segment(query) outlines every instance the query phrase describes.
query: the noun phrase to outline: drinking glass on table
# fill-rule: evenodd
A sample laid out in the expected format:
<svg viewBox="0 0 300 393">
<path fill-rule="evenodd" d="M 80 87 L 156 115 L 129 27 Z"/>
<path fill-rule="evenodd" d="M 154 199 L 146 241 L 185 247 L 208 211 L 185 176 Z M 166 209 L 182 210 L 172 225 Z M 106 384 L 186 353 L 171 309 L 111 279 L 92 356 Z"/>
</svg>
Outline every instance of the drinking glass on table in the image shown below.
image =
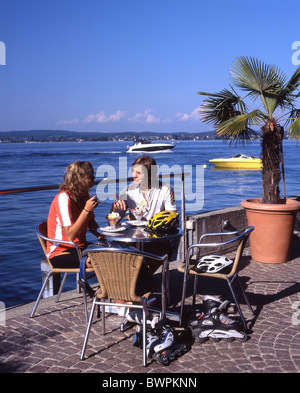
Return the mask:
<svg viewBox="0 0 300 393">
<path fill-rule="evenodd" d="M 131 210 L 131 212 L 134 216 L 137 221 L 140 222 L 142 218 L 146 212 L 147 211 L 144 206 L 139 206 L 135 207 L 135 208 Z"/>
<path fill-rule="evenodd" d="M 116 225 L 119 221 L 120 220 L 120 216 L 119 213 L 115 212 L 113 212 L 109 213 L 106 217 L 107 221 L 108 221 L 111 228 L 114 229 L 115 229 Z"/>
</svg>

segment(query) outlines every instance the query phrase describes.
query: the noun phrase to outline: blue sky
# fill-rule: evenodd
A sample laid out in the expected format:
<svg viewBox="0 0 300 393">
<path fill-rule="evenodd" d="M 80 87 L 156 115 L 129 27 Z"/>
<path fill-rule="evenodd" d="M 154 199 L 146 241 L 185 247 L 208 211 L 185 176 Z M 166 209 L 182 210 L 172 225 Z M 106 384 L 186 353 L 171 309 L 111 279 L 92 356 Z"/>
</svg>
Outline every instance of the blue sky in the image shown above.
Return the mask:
<svg viewBox="0 0 300 393">
<path fill-rule="evenodd" d="M 0 0 L 0 41 L 6 45 L 6 65 L 0 65 L 0 131 L 38 129 L 59 129 L 80 131 L 119 132 L 124 131 L 199 132 L 213 129 L 200 121 L 198 111 L 203 100 L 198 91 L 217 92 L 230 83 L 228 70 L 237 56 L 253 56 L 267 63 L 276 64 L 289 76 L 298 68 L 292 62 L 292 43 L 300 40 L 299 17 L 299 0 L 206 1 L 198 0 L 6 0 Z"/>
</svg>

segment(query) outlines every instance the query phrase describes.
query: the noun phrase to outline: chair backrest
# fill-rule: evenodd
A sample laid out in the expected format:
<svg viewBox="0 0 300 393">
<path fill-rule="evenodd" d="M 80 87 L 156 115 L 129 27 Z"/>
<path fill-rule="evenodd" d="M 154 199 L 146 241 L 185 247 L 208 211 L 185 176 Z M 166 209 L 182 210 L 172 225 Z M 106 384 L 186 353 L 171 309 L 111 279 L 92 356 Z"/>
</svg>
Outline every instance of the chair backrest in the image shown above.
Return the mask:
<svg viewBox="0 0 300 393">
<path fill-rule="evenodd" d="M 76 248 L 78 256 L 78 260 L 80 263 L 81 257 L 81 252 L 79 248 L 76 243 L 70 241 L 66 241 L 55 239 L 48 238 L 48 234 L 47 221 L 44 221 L 37 224 L 36 225 L 36 233 L 41 245 L 48 263 L 52 271 L 54 269 L 52 263 L 51 265 L 51 260 L 47 255 L 47 241 L 52 242 L 50 243 L 65 244 L 70 245 Z"/>
<path fill-rule="evenodd" d="M 106 298 L 123 300 L 128 301 L 140 301 L 140 296 L 149 297 L 151 293 L 149 284 L 144 294 L 142 290 L 139 294 L 137 288 L 139 282 L 140 274 L 143 268 L 143 260 L 144 254 L 123 249 L 104 248 L 102 249 L 92 250 L 87 253 L 91 261 L 100 286 L 99 292 L 97 294 L 99 298 Z M 150 278 L 147 284 L 153 280 Z"/>
<path fill-rule="evenodd" d="M 239 241 L 236 252 L 234 262 L 232 266 L 231 272 L 228 275 L 227 273 L 227 277 L 232 277 L 235 273 L 238 267 L 238 265 L 243 254 L 243 252 L 249 237 L 251 233 L 254 229 L 254 227 L 249 227 L 245 229 L 244 233 L 237 237 L 235 241 Z"/>
<path fill-rule="evenodd" d="M 218 278 L 232 277 L 235 273 L 247 242 L 249 237 L 251 233 L 255 228 L 253 226 L 249 226 L 233 232 L 211 233 L 202 235 L 200 239 L 198 244 L 194 244 L 189 247 L 188 252 L 188 256 L 191 249 L 194 248 L 198 249 L 198 253 L 202 247 L 203 248 L 215 247 L 213 248 L 225 246 L 231 243 L 237 243 L 234 261 L 232 265 L 231 271 L 227 274 L 221 273 L 216 273 L 212 274 L 208 273 L 201 273 L 201 275 L 212 276 Z M 231 236 L 232 238 L 226 241 L 221 242 L 207 243 L 200 243 L 206 236 Z"/>
<path fill-rule="evenodd" d="M 43 221 L 43 222 L 38 223 L 36 227 L 36 233 L 41 245 L 48 263 L 52 269 L 52 265 L 50 261 L 50 260 L 47 255 L 47 246 L 45 238 L 47 238 L 47 221 Z"/>
</svg>

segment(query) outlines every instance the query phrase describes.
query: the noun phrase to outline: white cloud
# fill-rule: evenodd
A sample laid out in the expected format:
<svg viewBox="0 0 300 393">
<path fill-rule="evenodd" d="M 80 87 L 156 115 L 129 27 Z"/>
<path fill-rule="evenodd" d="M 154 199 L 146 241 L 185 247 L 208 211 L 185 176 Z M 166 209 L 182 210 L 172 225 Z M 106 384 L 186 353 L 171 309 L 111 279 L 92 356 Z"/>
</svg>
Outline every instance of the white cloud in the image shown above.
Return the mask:
<svg viewBox="0 0 300 393">
<path fill-rule="evenodd" d="M 65 124 L 63 125 L 70 124 L 77 124 L 79 123 L 79 119 L 75 118 L 76 119 L 68 120 L 60 120 L 56 123 L 59 125 L 60 124 Z"/>
<path fill-rule="evenodd" d="M 108 115 L 103 111 L 99 111 L 97 114 L 91 114 L 86 117 L 83 121 L 85 123 L 99 123 L 116 122 L 121 120 L 125 115 L 126 113 L 127 112 L 118 110 L 115 113 Z"/>
<path fill-rule="evenodd" d="M 199 119 L 199 108 L 195 108 L 191 113 L 185 113 L 179 112 L 175 114 L 175 118 L 179 121 L 200 120 Z"/>
<path fill-rule="evenodd" d="M 158 123 L 165 124 L 170 123 L 173 121 L 169 118 L 162 119 L 155 116 L 152 109 L 147 109 L 143 112 L 137 113 L 130 117 L 126 117 L 126 111 L 118 110 L 114 113 L 108 114 L 102 110 L 95 114 L 91 113 L 82 120 L 76 118 L 69 120 L 59 120 L 56 124 L 73 124 L 84 123 L 88 124 L 93 123 L 103 123 L 118 122 L 122 120 L 126 120 L 133 123 L 158 124 Z M 175 120 L 181 122 L 185 122 L 195 120 L 199 120 L 199 108 L 195 108 L 192 112 L 188 113 L 179 112 L 175 114 Z"/>
<path fill-rule="evenodd" d="M 175 114 L 175 118 L 179 121 L 185 121 L 189 120 L 189 115 L 186 113 L 179 112 Z"/>
<path fill-rule="evenodd" d="M 160 123 L 160 118 L 156 118 L 151 112 L 153 112 L 153 110 L 148 110 L 150 109 L 146 110 L 142 113 L 138 113 L 132 117 L 130 117 L 127 119 L 131 122 L 140 123 L 149 123 L 147 124 L 156 123 Z"/>
</svg>

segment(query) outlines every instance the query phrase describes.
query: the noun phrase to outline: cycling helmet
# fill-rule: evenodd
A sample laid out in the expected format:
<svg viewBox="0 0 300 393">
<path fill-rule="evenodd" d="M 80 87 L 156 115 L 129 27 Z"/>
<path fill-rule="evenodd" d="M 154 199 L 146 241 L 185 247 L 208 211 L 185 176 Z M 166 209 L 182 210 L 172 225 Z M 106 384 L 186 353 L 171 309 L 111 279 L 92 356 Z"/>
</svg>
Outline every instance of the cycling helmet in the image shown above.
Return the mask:
<svg viewBox="0 0 300 393">
<path fill-rule="evenodd" d="M 148 224 L 148 228 L 153 231 L 162 231 L 169 230 L 177 228 L 179 224 L 179 219 L 178 221 L 179 214 L 173 211 L 163 211 L 161 212 L 156 214 L 149 220 Z"/>
<path fill-rule="evenodd" d="M 230 265 L 234 262 L 226 257 L 217 255 L 209 255 L 201 258 L 198 262 L 194 269 L 196 272 L 201 273 L 215 273 L 220 271 L 226 268 L 230 269 Z M 223 274 L 226 271 L 222 271 Z"/>
</svg>

